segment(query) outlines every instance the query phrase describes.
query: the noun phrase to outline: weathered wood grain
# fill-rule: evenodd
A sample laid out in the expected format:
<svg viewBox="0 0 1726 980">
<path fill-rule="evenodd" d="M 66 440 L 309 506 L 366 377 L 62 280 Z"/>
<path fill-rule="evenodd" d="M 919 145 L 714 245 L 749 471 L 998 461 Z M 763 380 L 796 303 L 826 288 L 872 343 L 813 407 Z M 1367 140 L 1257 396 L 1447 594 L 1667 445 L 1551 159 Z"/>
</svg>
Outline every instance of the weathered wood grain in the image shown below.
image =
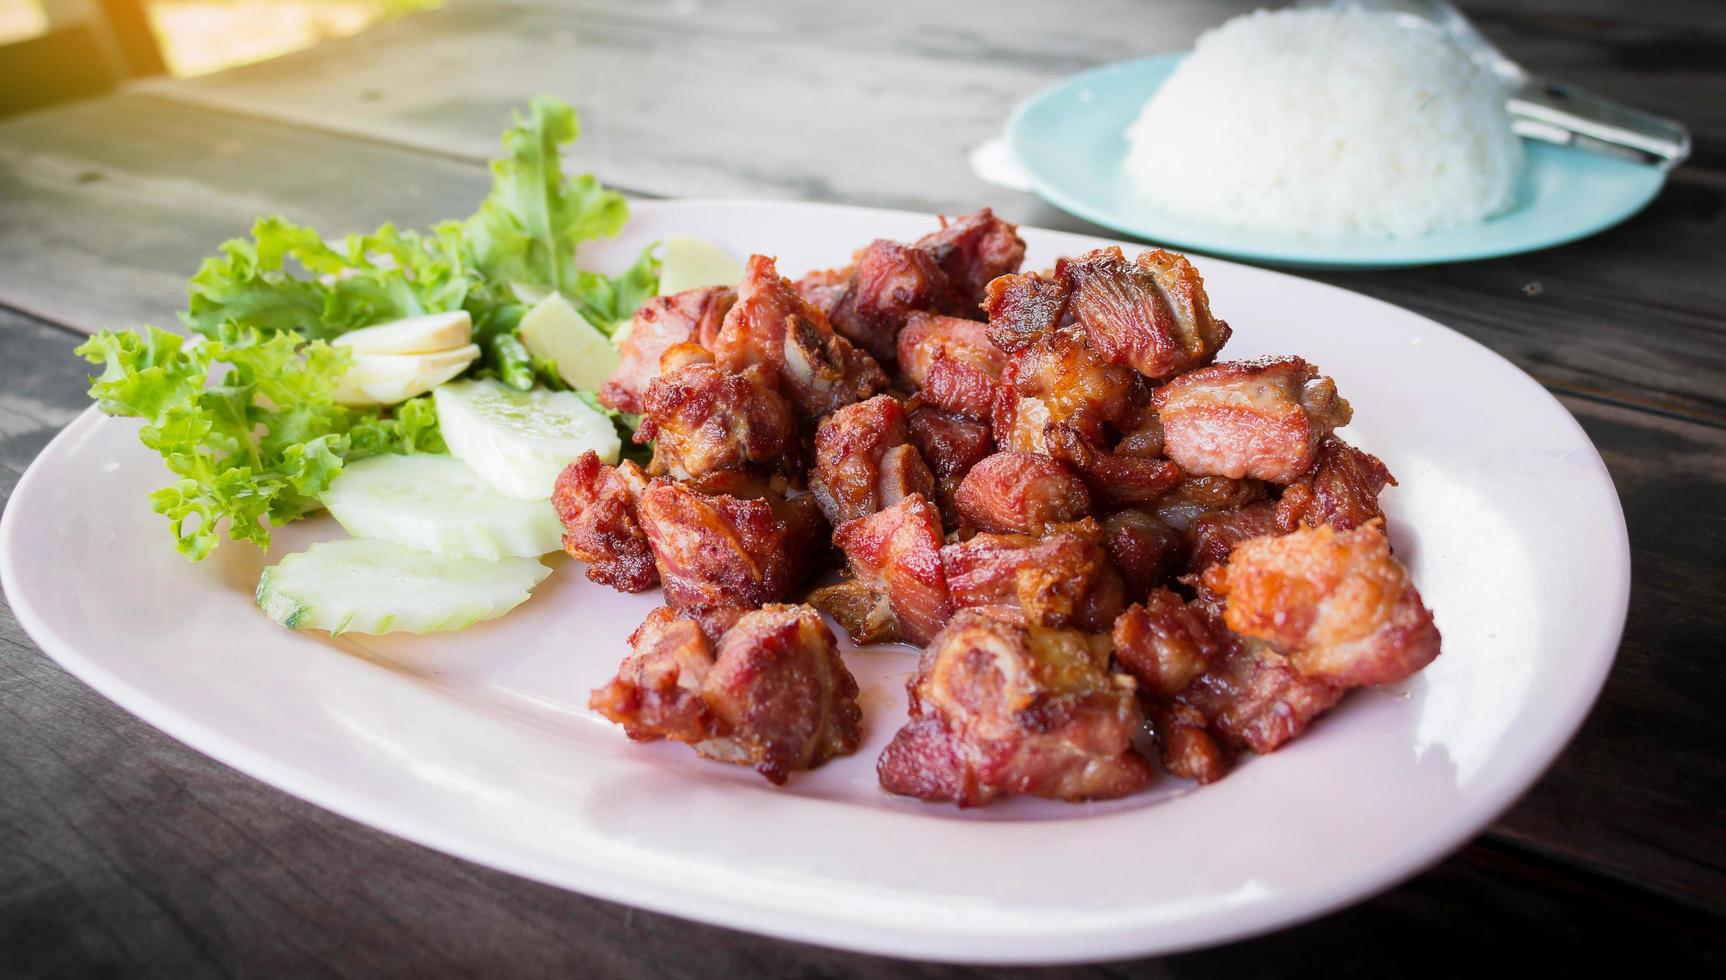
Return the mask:
<svg viewBox="0 0 1726 980">
<path fill-rule="evenodd" d="M 128 95 L 0 124 L 0 302 L 82 330 L 170 323 L 183 301 L 185 279 L 221 240 L 244 232 L 256 216 L 278 212 L 332 232 L 372 227 L 387 219 L 414 226 L 469 212 L 484 192 L 487 177 L 479 165 L 183 105 L 149 96 Z M 1314 275 L 1424 312 L 1490 345 L 1552 387 L 1688 415 L 1726 418 L 1726 279 L 1714 273 L 1726 259 L 1726 187 L 1675 184 L 1642 216 L 1603 235 L 1556 250 L 1483 263 L 1378 272 Z M 1084 230 L 1084 226 L 1023 195 L 996 189 L 948 210 L 987 200 L 1018 220 Z"/>
<path fill-rule="evenodd" d="M 349 177 L 315 200 L 320 210 L 370 218 L 389 210 L 375 192 L 376 171 L 418 173 L 372 140 L 477 162 L 492 154 L 501 121 L 528 91 L 557 91 L 582 107 L 585 131 L 574 162 L 623 187 L 672 196 L 719 194 L 835 200 L 951 211 L 988 202 L 1015 220 L 1075 230 L 1096 230 L 1025 195 L 982 184 L 964 162 L 967 149 L 996 130 L 1013 101 L 1066 71 L 1142 50 L 1173 47 L 1235 7 L 1086 0 L 1052 32 L 1042 11 L 1011 7 L 983 19 L 975 7 L 941 8 L 927 22 L 831 5 L 576 5 L 462 4 L 308 52 L 213 77 L 150 86 L 161 98 L 222 110 L 210 123 L 171 119 L 169 131 L 224 131 L 234 143 L 258 140 L 260 159 L 297 162 L 286 177 L 282 165 L 247 168 L 245 184 L 284 208 L 302 158 Z M 1683 415 L 1726 418 L 1726 279 L 1714 272 L 1726 262 L 1726 180 L 1710 147 L 1726 142 L 1726 36 L 1703 29 L 1623 25 L 1559 10 L 1516 14 L 1482 7 L 1485 29 L 1533 67 L 1684 118 L 1698 130 L 1698 157 L 1645 213 L 1598 237 L 1543 253 L 1427 269 L 1314 275 L 1432 315 L 1505 353 L 1548 386 Z M 42 183 L 44 170 L 74 159 L 127 174 L 154 164 L 149 180 L 212 181 L 219 200 L 237 183 L 221 159 L 176 160 L 168 143 L 140 152 L 119 132 L 90 120 L 82 146 L 36 150 L 37 128 L 0 129 L 0 146 Z M 56 243 L 121 265 L 82 198 L 115 193 L 75 185 L 55 187 Z M 68 299 L 57 277 L 26 276 L 15 304 L 79 324 L 57 308 L 93 304 L 109 316 L 126 316 L 124 298 L 108 293 Z M 466 190 L 440 206 L 399 208 L 401 220 L 464 213 L 472 198 Z M 281 137 L 231 112 L 352 138 L 322 141 L 309 131 Z M 182 268 L 200 255 L 189 232 L 177 240 Z M 150 268 L 152 297 L 170 295 L 171 278 Z M 1679 43 L 1681 57 L 1663 65 L 1646 52 Z M 133 101 L 127 110 L 149 117 L 156 109 Z M 141 120 L 132 136 L 148 141 L 151 126 Z M 244 226 L 239 207 L 223 228 Z"/>
<path fill-rule="evenodd" d="M 124 95 L 0 123 L 0 303 L 85 331 L 155 324 L 171 328 L 185 301 L 185 282 L 222 241 L 248 232 L 255 218 L 278 213 L 331 234 L 370 229 L 387 220 L 414 227 L 470 213 L 489 187 L 489 176 L 480 166 L 262 123 L 137 95 Z"/>
<path fill-rule="evenodd" d="M 1726 913 L 1726 839 L 1720 820 L 1726 812 L 1726 785 L 1719 753 L 1726 744 L 1726 673 L 1717 654 L 1726 633 L 1726 613 L 1720 601 L 1726 534 L 1726 430 L 1572 398 L 1563 401 L 1584 426 L 1609 467 L 1624 507 L 1632 548 L 1632 596 L 1624 640 L 1608 683 L 1581 733 L 1546 776 L 1492 831 L 1624 878 L 1656 881 L 1673 892 Z"/>
</svg>

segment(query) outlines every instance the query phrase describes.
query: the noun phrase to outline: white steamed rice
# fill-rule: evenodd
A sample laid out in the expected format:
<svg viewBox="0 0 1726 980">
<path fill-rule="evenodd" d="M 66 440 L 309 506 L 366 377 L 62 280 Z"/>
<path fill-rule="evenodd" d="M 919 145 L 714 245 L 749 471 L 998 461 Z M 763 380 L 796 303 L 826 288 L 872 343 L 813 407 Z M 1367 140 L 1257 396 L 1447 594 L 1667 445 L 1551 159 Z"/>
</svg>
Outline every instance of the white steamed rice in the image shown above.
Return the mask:
<svg viewBox="0 0 1726 980">
<path fill-rule="evenodd" d="M 1159 207 L 1193 218 L 1264 232 L 1308 236 L 1416 236 L 1485 219 L 1513 204 L 1523 154 L 1505 107 L 1505 91 L 1498 80 L 1473 64 L 1435 28 L 1390 14 L 1359 11 L 1289 10 L 1240 16 L 1203 35 L 1129 127 L 1125 169 L 1136 188 Z"/>
</svg>

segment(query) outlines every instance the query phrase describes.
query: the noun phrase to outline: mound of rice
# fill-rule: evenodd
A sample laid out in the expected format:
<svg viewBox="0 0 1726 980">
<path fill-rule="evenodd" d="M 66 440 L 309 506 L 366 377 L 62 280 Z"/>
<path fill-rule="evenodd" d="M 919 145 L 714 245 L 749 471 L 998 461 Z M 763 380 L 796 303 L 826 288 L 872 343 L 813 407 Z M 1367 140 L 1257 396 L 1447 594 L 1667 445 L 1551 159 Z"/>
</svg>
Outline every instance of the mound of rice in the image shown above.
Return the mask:
<svg viewBox="0 0 1726 980">
<path fill-rule="evenodd" d="M 1126 133 L 1130 145 L 1124 166 L 1135 187 L 1159 207 L 1194 218 L 1264 232 L 1311 236 L 1355 235 L 1409 237 L 1482 220 L 1512 205 L 1523 155 L 1505 106 L 1506 92 L 1498 80 L 1476 66 L 1435 28 L 1393 14 L 1355 10 L 1287 10 L 1240 16 L 1207 33 L 1152 97 Z"/>
</svg>

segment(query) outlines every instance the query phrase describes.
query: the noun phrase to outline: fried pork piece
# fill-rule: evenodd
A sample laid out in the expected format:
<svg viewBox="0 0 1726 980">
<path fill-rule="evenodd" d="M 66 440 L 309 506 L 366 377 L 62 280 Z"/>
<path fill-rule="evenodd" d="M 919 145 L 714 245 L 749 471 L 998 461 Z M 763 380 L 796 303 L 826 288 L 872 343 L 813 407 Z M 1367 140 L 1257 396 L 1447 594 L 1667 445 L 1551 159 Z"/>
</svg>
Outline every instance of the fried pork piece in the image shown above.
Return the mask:
<svg viewBox="0 0 1726 980">
<path fill-rule="evenodd" d="M 1231 754 L 1210 734 L 1208 717 L 1201 711 L 1174 699 L 1221 657 L 1221 648 L 1201 613 L 1190 607 L 1175 593 L 1161 588 L 1151 591 L 1143 604 L 1131 606 L 1116 621 L 1112 635 L 1114 655 L 1121 667 L 1138 681 L 1147 715 L 1151 718 L 1164 767 L 1170 774 L 1207 784 L 1223 777 L 1231 766 Z"/>
<path fill-rule="evenodd" d="M 912 716 L 883 753 L 876 767 L 881 784 L 888 792 L 929 800 L 952 800 L 962 807 L 983 805 L 1002 795 L 1022 794 L 1069 801 L 1121 798 L 1150 782 L 1151 769 L 1130 743 L 1143 720 L 1131 678 L 1108 671 L 1109 649 L 1107 639 L 1073 631 L 1020 626 L 976 609 L 959 611 L 922 654 L 917 673 L 908 684 Z"/>
<path fill-rule="evenodd" d="M 1395 485 L 1396 481 L 1380 459 L 1331 436 L 1323 443 L 1313 468 L 1283 491 L 1276 508 L 1276 523 L 1284 533 L 1303 526 L 1310 527 L 1327 524 L 1339 530 L 1349 530 L 1384 516 L 1377 500 L 1386 485 Z"/>
<path fill-rule="evenodd" d="M 849 265 L 845 267 L 811 271 L 793 283 L 793 288 L 801 298 L 825 314 L 829 314 L 848 286 L 855 266 Z"/>
<path fill-rule="evenodd" d="M 1265 500 L 1237 508 L 1208 511 L 1193 520 L 1186 533 L 1187 570 L 1196 574 L 1212 566 L 1227 562 L 1236 546 L 1244 541 L 1278 532 L 1275 502 Z"/>
<path fill-rule="evenodd" d="M 1173 775 L 1209 784 L 1228 772 L 1235 752 L 1248 750 L 1267 754 L 1294 737 L 1339 700 L 1346 689 L 1327 679 L 1304 676 L 1267 644 L 1232 634 L 1202 603 L 1184 604 L 1174 593 L 1159 589 L 1118 618 L 1113 635 L 1114 655 L 1122 667 L 1139 681 L 1146 712 L 1152 721 L 1164 767 Z"/>
<path fill-rule="evenodd" d="M 809 490 L 834 528 L 877 511 L 913 493 L 933 499 L 936 491 L 935 479 L 915 446 L 911 445 L 904 406 L 890 395 L 880 395 L 833 412 L 818 428 L 815 440 L 815 464 Z"/>
<path fill-rule="evenodd" d="M 1340 700 L 1347 689 L 1325 679 L 1305 676 L 1268 645 L 1213 628 L 1218 647 L 1209 668 L 1172 699 L 1149 698 L 1146 707 L 1155 727 L 1164 766 L 1171 774 L 1207 783 L 1223 777 L 1231 766 L 1234 754 L 1244 750 L 1266 755 L 1299 735 Z"/>
<path fill-rule="evenodd" d="M 748 259 L 745 276 L 737 290 L 737 300 L 726 315 L 710 347 L 721 370 L 736 372 L 753 365 L 759 365 L 801 413 L 817 418 L 887 388 L 888 379 L 873 357 L 834 333 L 824 313 L 802 298 L 787 280 L 778 274 L 772 258 L 755 254 Z"/>
<path fill-rule="evenodd" d="M 956 502 L 957 491 L 972 467 L 995 451 L 989 423 L 922 404 L 910 412 L 908 419 L 910 438 L 936 478 L 943 519 L 945 526 L 957 528 L 961 522 Z"/>
<path fill-rule="evenodd" d="M 858 643 L 901 640 L 921 646 L 928 643 L 945 624 L 953 611 L 941 558 L 943 539 L 941 518 L 935 505 L 922 495 L 908 496 L 888 508 L 842 525 L 835 533 L 835 543 L 845 553 L 854 580 L 812 593 L 809 602 L 834 616 Z"/>
<path fill-rule="evenodd" d="M 989 420 L 1002 390 L 998 381 L 973 365 L 943 355 L 934 362 L 927 373 L 925 386 L 918 393 L 923 402 L 940 409 L 981 421 Z"/>
<path fill-rule="evenodd" d="M 613 681 L 591 693 L 588 706 L 621 726 L 632 740 L 645 741 L 662 738 L 692 743 L 708 738 L 713 721 L 701 694 L 701 687 L 714 661 L 711 638 L 697 621 L 679 615 L 677 610 L 664 606 L 654 609 L 629 638 L 631 652 L 623 660 Z"/>
<path fill-rule="evenodd" d="M 655 443 L 650 473 L 687 479 L 718 470 L 765 463 L 793 467 L 799 455 L 797 424 L 789 403 L 772 388 L 762 370 L 754 365 L 736 373 L 722 371 L 710 362 L 711 355 L 694 345 L 679 345 L 668 350 L 665 360 L 699 355 L 700 359 L 664 373 L 650 383 L 643 399 L 644 417 L 635 436 L 636 443 Z"/>
<path fill-rule="evenodd" d="M 1262 480 L 1188 475 L 1170 491 L 1158 499 L 1153 508 L 1158 518 L 1184 534 L 1198 517 L 1212 510 L 1233 510 L 1266 498 L 1267 492 Z"/>
<path fill-rule="evenodd" d="M 1088 347 L 1081 332 L 1070 328 L 1051 332 L 1012 357 L 1002 380 L 1010 383 L 1021 396 L 1038 399 L 1047 407 L 1050 418 L 1056 421 L 1074 421 L 1089 435 L 1096 424 L 1113 424 L 1125 418 L 1131 409 L 1137 381 L 1129 369 L 1107 363 Z"/>
<path fill-rule="evenodd" d="M 955 297 L 956 312 L 974 316 L 982 304 L 988 283 L 1000 276 L 1017 272 L 1025 254 L 1025 242 L 1018 236 L 1016 226 L 994 216 L 990 209 L 984 208 L 976 212 L 953 219 L 941 218 L 942 227 L 918 240 L 913 247 L 931 257 L 949 280 Z"/>
<path fill-rule="evenodd" d="M 1101 631 L 1109 629 L 1124 604 L 1124 583 L 1106 557 L 1103 528 L 1089 517 L 1038 537 L 1020 534 L 979 534 L 966 541 L 943 546 L 941 556 L 951 598 L 956 608 L 985 607 L 1006 618 L 1032 625 Z"/>
<path fill-rule="evenodd" d="M 812 769 L 832 758 L 854 752 L 861 741 L 861 710 L 857 702 L 858 686 L 840 656 L 832 632 L 814 609 L 803 605 L 772 605 L 744 614 L 719 642 L 716 662 L 703 681 L 702 695 L 715 721 L 714 736 L 695 745 L 700 754 L 722 761 L 754 766 L 769 781 L 782 784 L 790 771 Z"/>
<path fill-rule="evenodd" d="M 1142 510 L 1128 509 L 1110 515 L 1104 523 L 1105 545 L 1110 561 L 1122 576 L 1129 601 L 1142 599 L 1159 583 L 1166 579 L 1179 565 L 1186 548 L 1185 541 L 1180 533 L 1150 513 Z"/>
<path fill-rule="evenodd" d="M 1113 646 L 1116 660 L 1139 681 L 1141 691 L 1148 697 L 1165 699 L 1174 697 L 1200 676 L 1219 658 L 1221 646 L 1213 635 L 1202 612 L 1188 605 L 1180 596 L 1166 588 L 1158 588 L 1150 591 L 1143 603 L 1130 606 L 1113 625 Z"/>
<path fill-rule="evenodd" d="M 841 660 L 832 634 L 814 610 L 806 606 L 771 605 L 739 615 L 715 643 L 700 625 L 665 606 L 655 610 L 630 639 L 632 649 L 612 683 L 592 693 L 590 707 L 623 726 L 632 740 L 663 738 L 689 743 L 703 756 L 728 763 L 752 765 L 771 782 L 782 784 L 791 771 L 815 768 L 829 759 L 855 751 L 861 739 L 857 684 Z"/>
<path fill-rule="evenodd" d="M 1118 247 L 1107 247 L 1057 264 L 1056 275 L 1070 286 L 1069 311 L 1083 326 L 1088 345 L 1106 362 L 1128 366 L 1150 379 L 1163 380 L 1210 362 L 1231 334 L 1228 324 L 1211 316 L 1201 277 L 1184 256 L 1160 250 L 1146 251 L 1129 263 Z"/>
<path fill-rule="evenodd" d="M 1325 524 L 1279 536 L 1250 539 L 1236 546 L 1227 564 L 1211 567 L 1204 575 L 1204 587 L 1225 600 L 1224 622 L 1231 631 L 1266 642 L 1285 654 L 1300 673 L 1346 686 L 1389 684 L 1420 670 L 1440 653 L 1440 635 L 1404 567 L 1392 557 L 1382 520 L 1375 519 L 1351 531 L 1338 531 Z"/>
<path fill-rule="evenodd" d="M 1003 451 L 1047 454 L 1049 449 L 1045 436 L 1046 430 L 1051 421 L 1050 409 L 1041 399 L 1019 395 L 1012 385 L 1003 385 L 997 389 L 990 416 L 991 430 L 997 448 Z"/>
<path fill-rule="evenodd" d="M 589 450 L 564 469 L 553 488 L 552 502 L 564 527 L 563 546 L 571 556 L 587 563 L 586 578 L 625 592 L 641 592 L 660 583 L 649 541 L 638 520 L 637 499 L 648 483 L 647 476 L 630 460 L 613 467 L 602 463 L 596 453 Z"/>
<path fill-rule="evenodd" d="M 1300 357 L 1288 357 L 1216 364 L 1179 376 L 1158 389 L 1152 399 L 1163 428 L 1165 453 L 1190 474 L 1252 478 L 1291 484 L 1314 466 L 1321 445 L 1333 428 L 1347 424 L 1352 414 L 1348 402 L 1338 396 L 1334 382 Z"/>
<path fill-rule="evenodd" d="M 858 256 L 849 284 L 828 312 L 834 330 L 882 362 L 891 362 L 897 355 L 899 335 L 912 312 L 950 308 L 952 291 L 947 278 L 932 256 L 922 250 L 880 238 L 865 248 Z"/>
<path fill-rule="evenodd" d="M 1051 274 L 1021 273 L 1001 276 L 987 285 L 982 306 L 987 318 L 988 336 L 997 347 L 1008 353 L 1018 353 L 1048 333 L 1068 324 L 1069 285 Z"/>
<path fill-rule="evenodd" d="M 1127 506 L 1150 503 L 1170 492 L 1183 481 L 1183 472 L 1170 460 L 1098 449 L 1076 423 L 1068 421 L 1048 423 L 1043 434 L 1048 453 L 1078 473 L 1097 498 L 1116 506 Z"/>
<path fill-rule="evenodd" d="M 899 336 L 898 353 L 900 369 L 907 379 L 920 389 L 924 401 L 938 408 L 985 421 L 991 412 L 999 381 L 1007 363 L 1007 356 L 989 340 L 984 326 L 977 321 L 923 313 L 911 315 Z"/>
<path fill-rule="evenodd" d="M 1056 460 L 1044 455 L 1016 452 L 998 452 L 973 465 L 956 492 L 955 504 L 966 527 L 982 531 L 1037 534 L 1052 524 L 1063 524 L 1078 520 L 1090 512 L 1091 499 L 1084 482 Z"/>
<path fill-rule="evenodd" d="M 1210 720 L 1199 709 L 1176 700 L 1147 700 L 1143 707 L 1155 733 L 1161 761 L 1166 772 L 1175 777 L 1194 780 L 1203 786 L 1221 779 L 1233 765 L 1233 753 L 1215 738 L 1210 729 Z"/>
<path fill-rule="evenodd" d="M 1119 423 L 1122 434 L 1114 449 L 1116 454 L 1144 458 L 1158 458 L 1164 456 L 1164 437 L 1162 427 L 1151 401 L 1155 390 L 1142 382 L 1135 394 L 1128 417 Z"/>
<path fill-rule="evenodd" d="M 1266 755 L 1305 731 L 1313 721 L 1340 701 L 1347 688 L 1324 678 L 1307 675 L 1297 670 L 1289 659 L 1264 643 L 1212 628 L 1222 645 L 1218 660 L 1176 698 L 1176 703 L 1191 709 L 1209 720 L 1209 728 L 1224 746 Z M 1210 757 L 1221 753 L 1191 744 L 1197 739 L 1191 731 L 1185 733 L 1186 747 L 1174 742 L 1177 749 Z"/>
<path fill-rule="evenodd" d="M 821 564 L 826 555 L 827 526 L 810 496 L 787 500 L 768 490 L 750 500 L 727 494 L 705 494 L 686 484 L 662 477 L 652 480 L 638 498 L 639 523 L 650 543 L 668 603 L 678 607 L 754 606 L 787 598 Z"/>
<path fill-rule="evenodd" d="M 637 415 L 644 411 L 642 399 L 650 382 L 659 374 L 661 357 L 668 348 L 678 344 L 691 342 L 710 347 L 718 332 L 720 324 L 737 297 L 736 291 L 725 287 L 702 287 L 650 300 L 635 312 L 629 332 L 619 347 L 621 362 L 601 388 L 598 397 L 602 405 Z"/>
<path fill-rule="evenodd" d="M 898 362 L 901 372 L 917 387 L 926 386 L 929 369 L 939 359 L 950 359 L 975 368 L 992 380 L 1000 377 L 1008 361 L 1007 355 L 989 339 L 986 326 L 978 321 L 917 311 L 907 318 L 904 330 L 898 336 Z"/>
</svg>

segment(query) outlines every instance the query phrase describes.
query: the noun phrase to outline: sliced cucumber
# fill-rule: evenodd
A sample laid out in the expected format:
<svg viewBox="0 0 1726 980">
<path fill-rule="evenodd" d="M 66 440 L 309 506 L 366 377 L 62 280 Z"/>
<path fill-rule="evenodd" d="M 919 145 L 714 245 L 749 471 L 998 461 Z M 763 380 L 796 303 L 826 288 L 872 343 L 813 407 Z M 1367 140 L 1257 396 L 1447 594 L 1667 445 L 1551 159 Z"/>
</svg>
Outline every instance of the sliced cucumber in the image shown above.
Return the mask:
<svg viewBox="0 0 1726 980">
<path fill-rule="evenodd" d="M 522 343 L 533 357 L 553 360 L 562 379 L 573 388 L 596 392 L 621 361 L 620 355 L 607 338 L 591 325 L 561 294 L 553 293 L 533 307 L 520 321 L 519 333 Z"/>
<path fill-rule="evenodd" d="M 505 557 L 535 557 L 560 549 L 562 526 L 549 500 L 523 500 L 504 496 L 476 476 L 463 462 L 442 454 L 388 455 L 366 459 L 347 465 L 319 497 L 328 510 L 350 535 L 385 540 L 444 558 L 474 558 L 493 560 Z"/>
<path fill-rule="evenodd" d="M 571 392 L 554 392 L 543 389 L 521 392 L 495 380 L 453 382 L 433 390 L 441 432 L 452 456 L 467 464 L 473 473 L 504 495 L 522 499 L 548 499 L 563 467 L 588 450 L 595 451 L 603 462 L 615 463 L 622 445 L 612 421 Z"/>
<path fill-rule="evenodd" d="M 347 347 L 357 353 L 395 355 L 434 353 L 464 347 L 470 343 L 472 323 L 470 314 L 462 310 L 406 318 L 351 331 L 336 338 L 332 344 Z"/>
<path fill-rule="evenodd" d="M 713 243 L 687 235 L 669 235 L 662 241 L 659 295 L 668 295 L 703 286 L 735 286 L 741 281 L 744 271 L 742 264 L 732 255 Z"/>
<path fill-rule="evenodd" d="M 263 572 L 256 593 L 257 603 L 270 618 L 290 628 L 374 634 L 394 632 L 421 633 L 459 629 L 503 615 L 527 599 L 532 589 L 552 571 L 534 558 L 511 557 L 495 561 L 476 559 L 441 559 L 383 540 L 349 539 L 316 544 L 304 552 L 289 555 Z"/>
</svg>

